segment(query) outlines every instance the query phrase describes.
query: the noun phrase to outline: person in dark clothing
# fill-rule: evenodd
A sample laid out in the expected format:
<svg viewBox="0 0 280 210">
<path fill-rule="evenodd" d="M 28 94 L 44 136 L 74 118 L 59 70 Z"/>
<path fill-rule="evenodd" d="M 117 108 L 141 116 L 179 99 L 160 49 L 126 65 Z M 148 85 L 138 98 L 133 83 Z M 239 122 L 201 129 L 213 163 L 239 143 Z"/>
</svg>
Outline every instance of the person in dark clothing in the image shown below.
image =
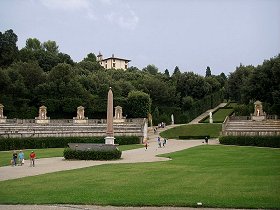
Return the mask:
<svg viewBox="0 0 280 210">
<path fill-rule="evenodd" d="M 205 139 L 205 143 L 208 144 L 208 137 L 206 135 Z"/>
<path fill-rule="evenodd" d="M 13 154 L 13 165 L 16 166 L 17 164 L 17 157 L 18 155 L 16 151 L 14 151 Z"/>
</svg>

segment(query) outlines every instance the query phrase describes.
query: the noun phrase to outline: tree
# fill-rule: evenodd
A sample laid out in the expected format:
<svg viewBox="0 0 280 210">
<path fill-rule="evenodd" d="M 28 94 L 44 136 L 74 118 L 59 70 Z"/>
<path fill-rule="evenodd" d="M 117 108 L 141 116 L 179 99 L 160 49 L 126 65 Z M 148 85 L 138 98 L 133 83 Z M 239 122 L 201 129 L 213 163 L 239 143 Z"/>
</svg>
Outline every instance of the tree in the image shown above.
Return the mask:
<svg viewBox="0 0 280 210">
<path fill-rule="evenodd" d="M 175 67 L 172 77 L 173 76 L 180 75 L 181 74 L 180 70 L 178 66 Z"/>
<path fill-rule="evenodd" d="M 10 65 L 13 61 L 17 59 L 18 55 L 18 48 L 16 44 L 16 43 L 18 40 L 18 38 L 16 34 L 11 29 L 6 31 L 2 34 L 2 32 L 0 32 L 0 67 L 6 67 Z"/>
<path fill-rule="evenodd" d="M 54 54 L 58 54 L 59 50 L 58 51 L 59 46 L 57 45 L 55 41 L 47 40 L 49 41 L 47 41 L 43 43 L 43 47 L 46 51 Z"/>
<path fill-rule="evenodd" d="M 83 59 L 83 61 L 97 62 L 95 61 L 97 61 L 96 57 L 94 53 L 89 53 L 86 58 Z"/>
<path fill-rule="evenodd" d="M 136 118 L 147 117 L 151 110 L 151 100 L 149 95 L 141 91 L 131 91 L 128 95 L 127 101 L 127 105 L 126 109 L 129 116 L 129 117 Z"/>
<path fill-rule="evenodd" d="M 41 42 L 36 38 L 29 38 L 26 40 L 26 44 L 25 48 L 32 51 L 39 50 L 43 50 L 43 48 Z"/>
<path fill-rule="evenodd" d="M 147 67 L 143 68 L 143 72 L 147 72 L 153 75 L 156 75 L 158 72 L 158 68 L 154 65 L 148 65 Z"/>
<path fill-rule="evenodd" d="M 168 69 L 166 69 L 164 73 L 165 76 L 169 78 L 170 76 Z"/>
<path fill-rule="evenodd" d="M 211 70 L 209 66 L 207 66 L 206 71 L 206 77 L 211 77 Z"/>
</svg>

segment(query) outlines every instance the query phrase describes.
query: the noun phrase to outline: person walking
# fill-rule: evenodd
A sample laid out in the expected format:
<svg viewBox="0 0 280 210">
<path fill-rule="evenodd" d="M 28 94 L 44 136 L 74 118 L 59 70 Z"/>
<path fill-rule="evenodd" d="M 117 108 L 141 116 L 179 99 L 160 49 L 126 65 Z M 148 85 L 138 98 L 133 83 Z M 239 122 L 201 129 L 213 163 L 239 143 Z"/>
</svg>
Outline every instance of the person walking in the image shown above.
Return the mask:
<svg viewBox="0 0 280 210">
<path fill-rule="evenodd" d="M 167 139 L 165 137 L 163 140 L 163 146 L 164 148 L 167 142 Z"/>
<path fill-rule="evenodd" d="M 145 145 L 145 150 L 147 150 L 148 146 L 148 142 L 146 140 Z"/>
<path fill-rule="evenodd" d="M 24 154 L 21 149 L 18 155 L 19 159 L 19 164 L 22 166 L 24 163 Z"/>
<path fill-rule="evenodd" d="M 208 144 L 208 137 L 206 135 L 205 139 L 205 143 Z"/>
<path fill-rule="evenodd" d="M 159 136 L 157 139 L 159 147 L 160 149 L 161 147 L 161 141 Z"/>
<path fill-rule="evenodd" d="M 16 166 L 17 164 L 17 159 L 18 155 L 16 151 L 14 149 L 12 157 L 13 159 L 13 166 Z"/>
<path fill-rule="evenodd" d="M 33 167 L 31 166 L 35 167 L 35 163 L 36 153 L 35 155 L 34 151 L 32 151 L 29 156 L 30 158 L 30 167 Z"/>
</svg>

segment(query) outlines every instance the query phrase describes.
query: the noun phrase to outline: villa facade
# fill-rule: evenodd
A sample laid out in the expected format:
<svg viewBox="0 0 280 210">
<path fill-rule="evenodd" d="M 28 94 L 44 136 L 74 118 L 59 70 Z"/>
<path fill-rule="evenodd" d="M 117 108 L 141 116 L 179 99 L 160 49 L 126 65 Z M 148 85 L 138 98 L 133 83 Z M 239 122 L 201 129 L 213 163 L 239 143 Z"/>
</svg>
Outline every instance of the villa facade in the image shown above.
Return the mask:
<svg viewBox="0 0 280 210">
<path fill-rule="evenodd" d="M 103 59 L 103 55 L 99 52 L 98 57 L 97 55 L 97 60 L 101 66 L 102 66 L 106 69 L 122 69 L 126 70 L 128 67 L 128 65 L 130 61 L 131 60 L 120 58 L 115 57 L 113 53 L 112 55 L 113 56 L 105 59 Z"/>
</svg>

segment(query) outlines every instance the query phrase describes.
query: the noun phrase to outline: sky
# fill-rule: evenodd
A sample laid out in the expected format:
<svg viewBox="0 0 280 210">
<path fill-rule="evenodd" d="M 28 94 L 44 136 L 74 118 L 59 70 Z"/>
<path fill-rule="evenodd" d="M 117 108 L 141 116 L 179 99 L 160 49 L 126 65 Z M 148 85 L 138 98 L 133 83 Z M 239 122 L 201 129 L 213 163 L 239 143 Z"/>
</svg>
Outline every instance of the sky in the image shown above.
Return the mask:
<svg viewBox="0 0 280 210">
<path fill-rule="evenodd" d="M 131 60 L 130 65 L 141 69 L 150 64 L 155 65 L 162 73 L 166 68 L 172 74 L 176 65 L 182 73 L 191 71 L 201 75 L 205 75 L 206 67 L 210 66 L 212 74 L 218 75 L 223 72 L 227 75 L 235 70 L 240 64 L 257 66 L 264 61 L 276 56 L 280 53 L 280 0 L 0 0 L 0 29 L 2 33 L 11 28 L 18 37 L 18 49 L 24 48 L 27 38 L 36 38 L 43 42 L 50 40 L 56 41 L 60 51 L 70 55 L 74 61 L 79 62 L 90 53 L 97 55 L 100 51 L 105 59 L 113 54 L 117 57 Z"/>
</svg>

